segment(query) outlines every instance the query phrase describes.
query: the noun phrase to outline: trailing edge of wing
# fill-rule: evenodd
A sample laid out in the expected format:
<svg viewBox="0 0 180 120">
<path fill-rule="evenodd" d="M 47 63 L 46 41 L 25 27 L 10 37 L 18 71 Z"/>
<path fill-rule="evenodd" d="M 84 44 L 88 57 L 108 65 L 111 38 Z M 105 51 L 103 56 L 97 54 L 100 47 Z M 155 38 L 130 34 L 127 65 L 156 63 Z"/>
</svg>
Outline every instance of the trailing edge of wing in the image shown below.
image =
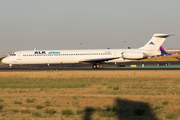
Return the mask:
<svg viewBox="0 0 180 120">
<path fill-rule="evenodd" d="M 119 57 L 114 57 L 116 58 L 103 58 L 89 59 L 83 59 L 78 62 L 81 62 L 94 63 L 100 63 L 111 60 L 115 59 L 119 59 Z"/>
</svg>

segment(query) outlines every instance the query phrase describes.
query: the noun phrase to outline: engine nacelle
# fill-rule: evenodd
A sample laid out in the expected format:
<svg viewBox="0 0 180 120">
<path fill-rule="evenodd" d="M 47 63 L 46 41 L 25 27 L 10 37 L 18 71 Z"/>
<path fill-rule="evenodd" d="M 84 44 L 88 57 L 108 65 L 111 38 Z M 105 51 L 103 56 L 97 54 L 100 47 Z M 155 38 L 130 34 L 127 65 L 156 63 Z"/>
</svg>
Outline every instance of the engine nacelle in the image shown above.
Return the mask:
<svg viewBox="0 0 180 120">
<path fill-rule="evenodd" d="M 145 53 L 139 52 L 122 52 L 122 58 L 125 59 L 137 60 L 140 59 L 146 58 L 149 56 Z"/>
</svg>

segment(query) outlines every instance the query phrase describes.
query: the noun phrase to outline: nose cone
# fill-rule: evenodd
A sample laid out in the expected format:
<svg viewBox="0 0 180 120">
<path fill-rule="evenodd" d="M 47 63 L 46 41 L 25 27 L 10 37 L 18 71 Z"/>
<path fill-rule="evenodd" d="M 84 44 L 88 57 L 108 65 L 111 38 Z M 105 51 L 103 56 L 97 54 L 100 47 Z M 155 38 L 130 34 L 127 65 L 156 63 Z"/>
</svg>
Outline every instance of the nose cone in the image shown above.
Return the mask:
<svg viewBox="0 0 180 120">
<path fill-rule="evenodd" d="M 2 59 L 1 65 L 2 64 L 8 64 L 8 61 L 10 61 L 6 58 Z"/>
</svg>

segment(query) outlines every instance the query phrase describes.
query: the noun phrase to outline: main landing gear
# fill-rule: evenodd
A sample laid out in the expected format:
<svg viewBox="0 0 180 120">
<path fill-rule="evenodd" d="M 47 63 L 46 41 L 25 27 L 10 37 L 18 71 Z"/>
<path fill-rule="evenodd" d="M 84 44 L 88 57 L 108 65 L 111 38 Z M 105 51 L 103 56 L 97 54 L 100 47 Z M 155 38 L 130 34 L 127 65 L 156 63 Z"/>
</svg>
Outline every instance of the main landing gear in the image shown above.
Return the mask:
<svg viewBox="0 0 180 120">
<path fill-rule="evenodd" d="M 99 69 L 100 68 L 100 64 L 98 62 L 97 64 L 93 64 L 92 67 L 94 69 Z"/>
</svg>

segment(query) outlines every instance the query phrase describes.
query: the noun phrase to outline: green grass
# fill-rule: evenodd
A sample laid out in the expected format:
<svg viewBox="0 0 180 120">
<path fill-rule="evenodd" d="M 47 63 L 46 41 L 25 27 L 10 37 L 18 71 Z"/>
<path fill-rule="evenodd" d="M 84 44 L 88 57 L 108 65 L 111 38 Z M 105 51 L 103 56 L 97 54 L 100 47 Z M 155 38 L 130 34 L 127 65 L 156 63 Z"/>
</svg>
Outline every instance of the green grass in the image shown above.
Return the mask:
<svg viewBox="0 0 180 120">
<path fill-rule="evenodd" d="M 114 89 L 115 90 L 119 90 L 119 86 L 114 86 L 113 90 Z"/>
<path fill-rule="evenodd" d="M 103 106 L 105 107 L 105 111 L 111 111 L 116 112 L 117 110 L 117 106 L 115 105 L 106 105 L 108 106 Z"/>
<path fill-rule="evenodd" d="M 77 96 L 72 96 L 73 99 L 77 99 Z"/>
<path fill-rule="evenodd" d="M 15 101 L 14 104 L 21 104 L 23 103 L 19 101 Z"/>
<path fill-rule="evenodd" d="M 21 113 L 30 113 L 30 110 L 28 109 L 24 109 L 26 110 L 20 110 Z"/>
<path fill-rule="evenodd" d="M 53 88 L 79 88 L 89 86 L 90 84 L 84 81 L 85 80 L 81 78 L 79 79 L 74 78 L 72 79 L 66 79 L 54 78 L 48 77 L 50 78 L 35 78 L 13 77 L 12 78 L 10 77 L 5 78 L 0 76 L 0 88 L 42 88 L 46 87 Z"/>
<path fill-rule="evenodd" d="M 38 105 L 36 105 L 36 109 L 42 109 L 43 107 L 44 106 Z"/>
<path fill-rule="evenodd" d="M 67 109 L 62 111 L 62 115 L 66 115 L 67 116 L 73 114 L 71 110 Z"/>
<path fill-rule="evenodd" d="M 50 106 L 50 101 L 46 101 L 44 104 L 46 105 L 44 106 Z"/>
<path fill-rule="evenodd" d="M 113 91 L 110 90 L 106 91 L 108 90 L 103 91 L 99 90 L 99 94 L 119 94 L 140 95 L 164 95 L 169 94 L 167 95 L 172 95 L 177 94 L 175 95 L 180 95 L 180 87 L 178 86 L 179 82 L 179 78 L 171 78 L 169 77 L 165 78 L 149 77 L 143 76 L 145 77 L 129 77 L 125 78 L 117 77 L 108 78 L 100 77 L 93 77 L 95 76 L 89 77 L 65 78 L 59 79 L 61 78 L 53 78 L 49 77 L 45 78 L 34 78 L 14 77 L 9 77 L 5 78 L 0 76 L 0 88 L 42 88 L 41 90 L 45 90 L 44 89 L 42 89 L 47 87 L 52 88 L 79 88 L 97 85 L 106 86 L 113 89 Z M 171 83 L 171 86 L 169 86 L 169 83 Z M 25 91 L 20 91 L 23 92 Z"/>
<path fill-rule="evenodd" d="M 167 119 L 171 119 L 175 120 L 179 118 L 180 116 L 180 110 L 177 110 L 173 112 L 167 114 L 166 117 Z"/>
<path fill-rule="evenodd" d="M 47 109 L 44 110 L 44 113 L 47 114 L 52 115 L 56 113 L 56 110 L 47 108 Z"/>
<path fill-rule="evenodd" d="M 27 98 L 26 101 L 28 103 L 32 103 L 36 100 L 35 99 L 31 99 Z"/>
<path fill-rule="evenodd" d="M 32 112 L 32 116 L 37 117 L 41 117 L 41 114 L 37 112 Z"/>
<path fill-rule="evenodd" d="M 169 94 L 167 95 L 172 95 L 177 94 L 175 95 L 180 95 L 180 91 L 179 86 L 176 86 L 180 83 L 178 78 L 159 78 L 147 77 L 121 78 L 117 78 L 92 77 L 88 78 L 84 77 L 68 79 L 64 79 L 56 78 L 58 79 L 52 78 L 24 78 L 18 77 L 13 78 L 9 77 L 10 78 L 5 78 L 0 76 L 0 88 L 43 88 L 47 87 L 52 88 L 76 88 L 87 87 L 91 85 L 102 85 L 103 83 L 107 84 L 107 88 L 114 88 L 112 89 L 116 92 L 113 92 L 109 90 L 104 92 L 102 90 L 101 94 L 112 94 L 110 93 L 117 94 L 121 94 L 140 95 L 153 95 L 157 94 L 160 95 L 164 95 Z M 172 83 L 170 87 L 168 83 Z M 118 84 L 118 87 L 113 85 Z M 130 89 L 125 89 L 125 88 L 129 88 Z"/>
<path fill-rule="evenodd" d="M 26 93 L 28 91 L 19 90 L 19 93 Z"/>
<path fill-rule="evenodd" d="M 0 102 L 3 102 L 5 100 L 1 99 L 0 98 Z"/>
<path fill-rule="evenodd" d="M 155 112 L 156 111 L 159 111 L 163 109 L 165 107 L 163 106 L 158 106 L 154 107 Z"/>
<path fill-rule="evenodd" d="M 101 118 L 102 117 L 112 118 L 116 116 L 116 112 L 108 111 L 100 111 L 102 112 L 98 112 L 98 114 Z"/>
<path fill-rule="evenodd" d="M 169 102 L 167 101 L 165 101 L 161 104 L 164 105 L 168 105 Z"/>
<path fill-rule="evenodd" d="M 76 113 L 78 115 L 82 114 L 84 111 L 82 110 L 77 110 Z"/>
<path fill-rule="evenodd" d="M 104 106 L 105 110 L 97 109 L 96 108 L 97 113 L 100 117 L 104 117 L 111 118 L 115 117 L 117 114 L 117 106 L 115 105 L 106 105 Z"/>
<path fill-rule="evenodd" d="M 0 110 L 4 109 L 3 108 L 3 105 L 0 105 Z"/>
<path fill-rule="evenodd" d="M 16 113 L 20 112 L 19 111 L 18 109 L 11 109 L 11 112 Z"/>
</svg>

